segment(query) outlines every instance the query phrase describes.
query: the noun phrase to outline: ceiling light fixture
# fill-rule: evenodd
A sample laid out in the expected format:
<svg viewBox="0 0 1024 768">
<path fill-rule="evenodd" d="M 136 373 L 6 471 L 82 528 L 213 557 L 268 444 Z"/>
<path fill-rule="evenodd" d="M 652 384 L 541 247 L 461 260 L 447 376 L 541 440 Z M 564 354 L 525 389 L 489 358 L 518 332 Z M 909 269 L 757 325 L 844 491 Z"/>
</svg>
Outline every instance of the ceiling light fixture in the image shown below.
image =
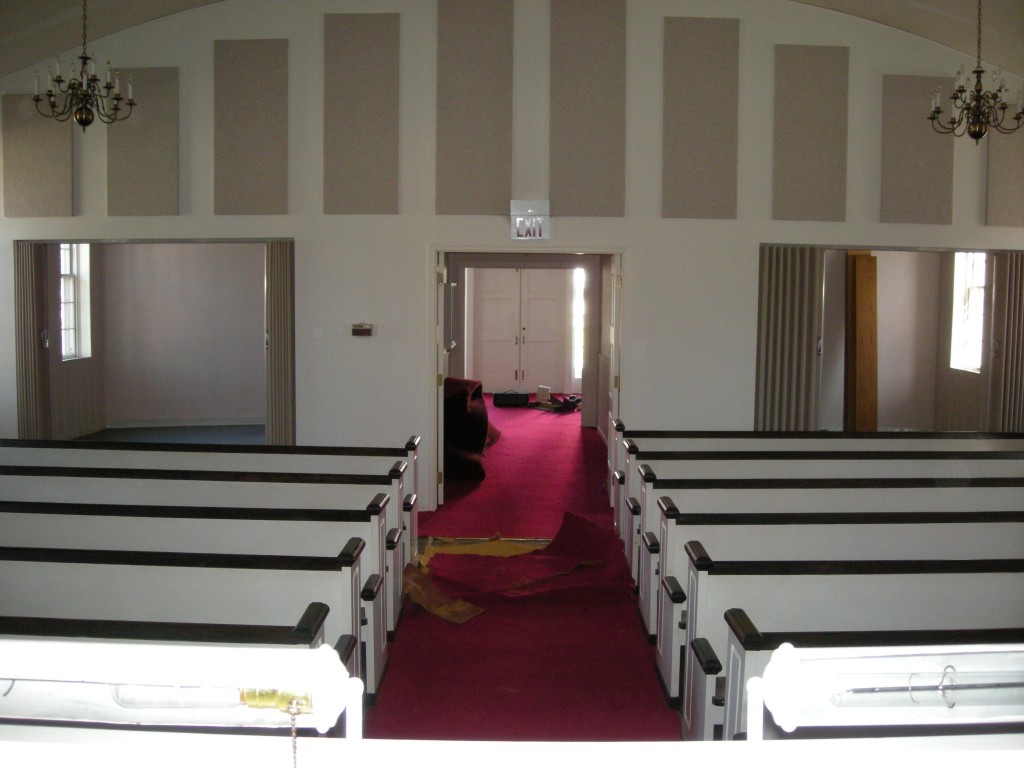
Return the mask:
<svg viewBox="0 0 1024 768">
<path fill-rule="evenodd" d="M 107 61 L 105 82 L 102 86 L 95 72 L 95 64 L 87 52 L 87 0 L 83 0 L 82 53 L 79 57 L 80 69 L 76 76 L 73 71 L 69 80 L 65 81 L 62 76 L 59 55 L 55 62 L 55 69 L 49 68 L 49 86 L 43 95 L 39 91 L 39 77 L 35 77 L 35 90 L 33 99 L 40 114 L 62 122 L 72 119 L 84 130 L 98 117 L 101 122 L 108 124 L 129 118 L 136 103 L 132 96 L 132 82 L 128 82 L 127 101 L 121 94 L 119 73 L 115 72 L 111 82 L 111 62 Z"/>
<path fill-rule="evenodd" d="M 1004 97 L 1008 90 L 1000 71 L 996 70 L 992 75 L 995 91 L 985 91 L 982 82 L 984 71 L 981 62 L 981 34 L 982 30 L 981 13 L 981 0 L 978 0 L 977 25 L 977 56 L 973 86 L 969 87 L 970 78 L 961 66 L 956 75 L 956 85 L 951 98 L 953 111 L 948 120 L 942 120 L 941 88 L 937 89 L 932 101 L 932 108 L 928 118 L 936 132 L 958 136 L 967 135 L 977 143 L 988 134 L 990 127 L 1003 134 L 1013 133 L 1024 124 L 1024 86 L 1018 95 L 1017 110 L 1010 121 L 1006 121 L 1008 105 Z"/>
</svg>

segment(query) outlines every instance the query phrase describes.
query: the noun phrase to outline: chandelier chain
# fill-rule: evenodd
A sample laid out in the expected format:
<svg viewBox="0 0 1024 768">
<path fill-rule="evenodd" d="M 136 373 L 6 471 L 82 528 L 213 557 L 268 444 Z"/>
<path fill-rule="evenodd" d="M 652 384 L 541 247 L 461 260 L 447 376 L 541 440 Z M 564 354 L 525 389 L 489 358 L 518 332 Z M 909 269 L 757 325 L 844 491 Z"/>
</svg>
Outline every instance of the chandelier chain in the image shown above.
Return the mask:
<svg viewBox="0 0 1024 768">
<path fill-rule="evenodd" d="M 87 56 L 87 0 L 83 0 L 83 30 L 82 37 L 83 57 Z"/>
<path fill-rule="evenodd" d="M 982 4 L 981 0 L 978 0 L 977 17 L 977 68 L 981 69 L 981 50 L 982 28 Z"/>
</svg>

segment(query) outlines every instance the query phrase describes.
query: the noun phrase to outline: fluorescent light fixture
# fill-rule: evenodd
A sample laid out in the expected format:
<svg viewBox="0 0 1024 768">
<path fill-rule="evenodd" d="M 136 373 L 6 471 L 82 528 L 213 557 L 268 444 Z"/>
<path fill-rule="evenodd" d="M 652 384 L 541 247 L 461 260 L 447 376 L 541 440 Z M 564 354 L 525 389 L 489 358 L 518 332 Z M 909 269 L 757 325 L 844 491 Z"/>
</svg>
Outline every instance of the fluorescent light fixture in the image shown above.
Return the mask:
<svg viewBox="0 0 1024 768">
<path fill-rule="evenodd" d="M 346 738 L 362 738 L 362 681 L 350 677 L 336 651 L 326 644 L 313 649 L 300 646 L 248 646 L 217 644 L 174 644 L 96 640 L 30 639 L 0 638 L 0 718 L 150 725 L 293 727 L 312 727 L 323 734 L 336 725 L 342 713 L 346 712 Z"/>
<path fill-rule="evenodd" d="M 798 649 L 786 643 L 773 653 L 762 678 L 752 678 L 747 685 L 748 740 L 761 738 L 765 707 L 779 727 L 788 733 L 800 727 L 823 726 L 918 725 L 1024 722 L 1024 645 L 924 646 L 869 648 L 832 648 Z"/>
</svg>

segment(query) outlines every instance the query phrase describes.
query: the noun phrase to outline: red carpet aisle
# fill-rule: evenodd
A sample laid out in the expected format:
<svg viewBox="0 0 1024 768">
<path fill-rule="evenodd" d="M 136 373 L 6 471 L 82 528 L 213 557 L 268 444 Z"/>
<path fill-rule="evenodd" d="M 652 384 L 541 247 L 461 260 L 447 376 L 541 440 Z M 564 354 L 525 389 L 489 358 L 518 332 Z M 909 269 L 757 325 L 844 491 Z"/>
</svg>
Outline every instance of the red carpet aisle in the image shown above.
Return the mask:
<svg viewBox="0 0 1024 768">
<path fill-rule="evenodd" d="M 437 555 L 431 560 L 432 578 L 446 592 L 484 608 L 483 613 L 462 624 L 449 623 L 408 601 L 377 701 L 367 712 L 365 733 L 370 738 L 474 740 L 547 740 L 574 741 L 677 740 L 681 736 L 679 715 L 667 706 L 654 669 L 654 651 L 642 631 L 624 557 L 614 532 L 568 515 L 565 526 L 547 549 L 503 559 L 471 555 Z M 508 561 L 494 572 L 497 560 Z"/>
<path fill-rule="evenodd" d="M 580 412 L 565 414 L 530 408 L 497 408 L 487 395 L 488 417 L 502 432 L 502 437 L 485 451 L 484 464 L 487 475 L 481 482 L 452 480 L 445 483 L 445 502 L 439 511 L 421 516 L 419 531 L 421 536 L 441 536 L 487 538 L 499 535 L 504 538 L 552 538 L 558 530 L 563 514 L 567 512 L 583 516 L 595 524 L 611 527 L 611 517 L 608 513 L 606 482 L 606 448 L 595 428 L 580 429 Z"/>
<path fill-rule="evenodd" d="M 621 543 L 613 531 L 605 481 L 606 449 L 596 430 L 580 428 L 579 414 L 558 414 L 530 408 L 494 408 L 489 402 L 492 419 L 503 435 L 485 454 L 486 479 L 479 483 L 446 484 L 447 503 L 420 526 L 422 535 L 461 537 L 553 538 L 542 550 L 503 558 L 466 554 L 435 554 L 429 563 L 431 585 L 451 598 L 461 598 L 484 611 L 461 624 L 443 620 L 407 599 L 376 704 L 367 710 L 365 733 L 370 738 L 476 740 L 547 740 L 574 741 L 679 740 L 681 727 L 678 713 L 668 707 L 655 670 L 654 650 L 643 632 Z"/>
</svg>

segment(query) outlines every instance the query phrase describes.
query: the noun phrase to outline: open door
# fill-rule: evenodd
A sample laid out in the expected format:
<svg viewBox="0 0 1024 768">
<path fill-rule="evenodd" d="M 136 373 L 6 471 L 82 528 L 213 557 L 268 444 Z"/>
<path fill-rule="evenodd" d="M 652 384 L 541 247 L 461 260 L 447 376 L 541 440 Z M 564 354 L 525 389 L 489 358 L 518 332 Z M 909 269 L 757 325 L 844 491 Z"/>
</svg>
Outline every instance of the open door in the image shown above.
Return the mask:
<svg viewBox="0 0 1024 768">
<path fill-rule="evenodd" d="M 437 356 L 436 405 L 437 440 L 436 445 L 437 466 L 436 479 L 436 503 L 438 507 L 444 502 L 444 478 L 443 474 L 444 458 L 444 382 L 450 371 L 450 352 L 457 346 L 455 305 L 457 300 L 457 284 L 448 281 L 448 271 L 444 253 L 439 251 L 437 255 L 436 274 L 436 352 Z"/>
<path fill-rule="evenodd" d="M 844 406 L 844 432 L 864 432 L 877 431 L 878 425 L 877 260 L 870 252 L 848 251 L 846 261 L 846 326 Z"/>
</svg>

